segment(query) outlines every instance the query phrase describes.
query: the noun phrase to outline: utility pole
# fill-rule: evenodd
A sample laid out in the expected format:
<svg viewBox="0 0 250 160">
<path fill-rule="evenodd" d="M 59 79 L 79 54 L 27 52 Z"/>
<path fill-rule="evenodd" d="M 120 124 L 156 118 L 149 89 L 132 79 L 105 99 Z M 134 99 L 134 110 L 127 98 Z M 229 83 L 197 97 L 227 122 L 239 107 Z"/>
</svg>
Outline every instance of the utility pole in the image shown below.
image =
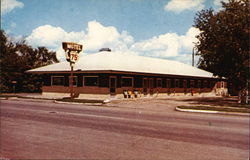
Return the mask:
<svg viewBox="0 0 250 160">
<path fill-rule="evenodd" d="M 194 66 L 194 48 L 193 46 L 192 55 L 192 66 Z"/>
</svg>

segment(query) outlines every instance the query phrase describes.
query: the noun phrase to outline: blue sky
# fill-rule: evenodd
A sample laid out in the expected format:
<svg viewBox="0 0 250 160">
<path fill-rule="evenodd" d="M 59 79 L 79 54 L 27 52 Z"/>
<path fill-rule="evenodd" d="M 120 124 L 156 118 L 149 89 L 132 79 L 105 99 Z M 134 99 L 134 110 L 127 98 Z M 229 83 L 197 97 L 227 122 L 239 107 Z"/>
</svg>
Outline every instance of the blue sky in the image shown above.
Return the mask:
<svg viewBox="0 0 250 160">
<path fill-rule="evenodd" d="M 192 27 L 195 14 L 202 9 L 212 8 L 216 9 L 220 8 L 219 0 L 1 0 L 1 19 L 2 23 L 1 27 L 10 36 L 18 38 L 22 37 L 26 39 L 27 43 L 35 47 L 40 46 L 44 46 L 56 52 L 59 59 L 64 61 L 64 54 L 61 45 L 61 41 L 72 41 L 83 44 L 84 48 L 84 53 L 89 53 L 98 51 L 102 47 L 109 47 L 113 50 L 122 52 L 128 54 L 132 54 L 162 58 L 166 58 L 181 61 L 190 65 L 193 42 L 197 41 L 194 36 L 200 32 L 196 28 Z"/>
</svg>

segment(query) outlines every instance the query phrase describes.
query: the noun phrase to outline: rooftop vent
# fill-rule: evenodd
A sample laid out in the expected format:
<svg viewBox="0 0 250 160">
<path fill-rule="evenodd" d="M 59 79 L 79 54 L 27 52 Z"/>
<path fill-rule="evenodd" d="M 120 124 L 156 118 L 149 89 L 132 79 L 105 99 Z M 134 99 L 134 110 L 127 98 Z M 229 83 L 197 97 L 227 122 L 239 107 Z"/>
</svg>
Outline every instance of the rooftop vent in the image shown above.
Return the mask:
<svg viewBox="0 0 250 160">
<path fill-rule="evenodd" d="M 100 52 L 104 51 L 111 52 L 111 49 L 109 48 L 102 48 L 98 51 Z"/>
</svg>

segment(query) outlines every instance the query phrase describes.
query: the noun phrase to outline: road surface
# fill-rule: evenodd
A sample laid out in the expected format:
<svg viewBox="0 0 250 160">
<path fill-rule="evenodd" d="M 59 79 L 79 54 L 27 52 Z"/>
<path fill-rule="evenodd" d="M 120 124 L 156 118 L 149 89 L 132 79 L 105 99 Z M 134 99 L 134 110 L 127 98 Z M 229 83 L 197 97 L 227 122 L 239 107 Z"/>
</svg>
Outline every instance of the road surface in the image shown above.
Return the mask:
<svg viewBox="0 0 250 160">
<path fill-rule="evenodd" d="M 249 117 L 245 116 L 240 116 L 209 114 L 191 113 L 179 112 L 166 108 L 166 112 L 141 109 L 121 108 L 118 106 L 92 106 L 86 105 L 56 104 L 51 101 L 9 100 L 1 100 L 1 130 L 0 149 L 1 153 L 0 158 L 13 159 L 118 159 L 141 159 L 145 160 L 170 159 L 204 160 L 209 159 L 227 160 L 231 159 L 238 160 L 247 160 L 249 157 Z M 154 105 L 149 100 L 146 105 Z"/>
</svg>

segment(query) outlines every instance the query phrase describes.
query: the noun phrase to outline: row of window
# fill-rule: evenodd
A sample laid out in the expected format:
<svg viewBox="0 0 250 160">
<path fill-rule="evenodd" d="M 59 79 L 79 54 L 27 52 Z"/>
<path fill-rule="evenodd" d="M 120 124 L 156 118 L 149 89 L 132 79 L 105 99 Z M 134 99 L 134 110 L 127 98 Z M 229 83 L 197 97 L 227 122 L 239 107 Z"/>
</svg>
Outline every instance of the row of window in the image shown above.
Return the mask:
<svg viewBox="0 0 250 160">
<path fill-rule="evenodd" d="M 197 81 L 193 80 L 189 80 L 173 79 L 167 79 L 166 82 L 166 88 L 209 88 L 214 86 L 215 85 L 215 81 L 210 81 L 210 84 L 207 80 L 203 81 L 199 80 Z M 145 78 L 143 83 L 145 88 L 145 86 L 152 88 L 153 84 L 153 80 L 152 78 L 146 79 L 148 78 Z M 156 87 L 158 88 L 162 88 L 163 86 L 163 79 L 161 78 L 157 78 Z"/>
<path fill-rule="evenodd" d="M 189 80 L 171 79 L 167 79 L 166 82 L 166 88 L 209 88 L 214 86 L 215 84 L 215 82 L 213 81 L 209 81 L 209 82 L 205 80 L 204 81 L 198 80 L 193 80 L 187 81 Z M 99 82 L 99 80 L 98 76 L 84 76 L 83 79 L 83 85 L 86 86 L 98 86 Z M 56 86 L 64 86 L 65 82 L 65 77 L 63 76 L 52 76 L 51 79 L 51 85 Z M 124 87 L 133 87 L 133 77 L 122 77 L 121 82 L 121 86 Z M 147 88 L 153 88 L 153 78 L 144 78 L 143 81 L 143 86 Z M 159 78 L 157 78 L 156 85 L 157 88 L 162 88 L 163 86 L 163 79 Z M 77 80 L 78 82 L 77 76 L 74 76 L 73 79 L 73 85 L 76 86 L 77 86 Z M 221 85 L 222 89 L 224 87 L 224 83 L 222 81 Z"/>
<path fill-rule="evenodd" d="M 166 88 L 209 88 L 214 86 L 215 85 L 215 81 L 209 81 L 209 82 L 206 80 L 203 81 L 199 80 L 188 80 L 190 81 L 186 80 L 175 79 L 171 82 L 170 78 L 169 80 L 168 78 L 166 81 Z M 162 87 L 162 79 L 157 79 L 157 87 Z"/>
<path fill-rule="evenodd" d="M 98 76 L 84 76 L 83 81 L 83 85 L 86 86 L 98 86 L 99 83 Z M 65 82 L 65 77 L 63 76 L 52 76 L 51 79 L 51 85 L 56 86 L 64 86 Z M 122 86 L 125 87 L 132 87 L 133 85 L 133 78 L 131 77 L 126 77 L 122 78 Z M 73 79 L 73 86 L 77 86 L 77 82 L 78 82 L 77 76 L 74 76 Z"/>
<path fill-rule="evenodd" d="M 83 84 L 85 85 L 83 86 L 98 86 L 98 77 L 96 76 L 87 76 L 82 80 L 84 80 Z M 51 85 L 56 86 L 64 86 L 65 82 L 65 77 L 63 76 L 52 76 L 51 79 Z M 78 82 L 77 76 L 74 76 L 73 79 L 73 86 L 77 86 L 77 82 Z"/>
</svg>

